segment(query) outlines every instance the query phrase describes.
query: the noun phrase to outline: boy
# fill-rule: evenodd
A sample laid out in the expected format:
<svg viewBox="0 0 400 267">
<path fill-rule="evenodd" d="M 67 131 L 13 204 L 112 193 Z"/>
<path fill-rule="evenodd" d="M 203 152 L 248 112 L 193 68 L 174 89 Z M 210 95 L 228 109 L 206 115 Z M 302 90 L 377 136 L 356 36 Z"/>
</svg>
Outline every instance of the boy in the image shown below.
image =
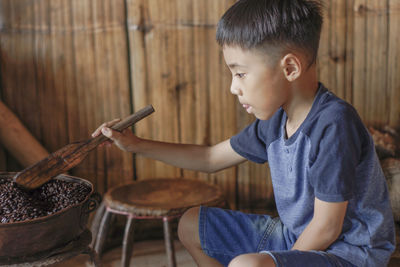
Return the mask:
<svg viewBox="0 0 400 267">
<path fill-rule="evenodd" d="M 156 159 L 179 167 L 207 172 L 214 172 L 240 163 L 247 159 L 259 163 L 269 162 L 279 218 L 272 218 L 266 215 L 254 215 L 233 211 L 203 207 L 190 209 L 181 218 L 178 229 L 179 238 L 199 266 L 280 266 L 385 266 L 394 248 L 394 225 L 386 185 L 371 138 L 354 109 L 350 105 L 336 97 L 317 81 L 316 60 L 322 22 L 321 7 L 317 1 L 295 0 L 239 0 L 225 13 L 218 24 L 217 41 L 222 47 L 225 60 L 233 75 L 231 89 L 247 112 L 255 115 L 256 121 L 232 138 L 213 146 L 172 144 L 141 139 L 135 136 L 129 130 L 119 133 L 107 128 L 116 121 L 104 124 L 95 131 L 94 136 L 102 133 L 111 139 L 121 149 Z"/>
</svg>

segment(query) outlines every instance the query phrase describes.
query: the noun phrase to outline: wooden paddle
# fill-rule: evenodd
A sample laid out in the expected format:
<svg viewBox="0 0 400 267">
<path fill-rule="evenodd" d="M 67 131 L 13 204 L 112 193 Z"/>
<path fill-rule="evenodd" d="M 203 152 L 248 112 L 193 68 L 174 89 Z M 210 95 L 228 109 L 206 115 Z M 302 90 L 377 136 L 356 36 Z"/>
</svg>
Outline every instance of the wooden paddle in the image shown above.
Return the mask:
<svg viewBox="0 0 400 267">
<path fill-rule="evenodd" d="M 16 174 L 13 178 L 14 182 L 26 189 L 31 190 L 39 187 L 54 177 L 69 170 L 81 162 L 86 156 L 88 152 L 92 150 L 108 138 L 103 135 L 99 135 L 99 136 L 83 141 L 71 143 L 58 150 L 42 160 Z M 113 130 L 121 131 L 154 112 L 154 108 L 150 105 L 129 116 L 111 127 Z"/>
</svg>

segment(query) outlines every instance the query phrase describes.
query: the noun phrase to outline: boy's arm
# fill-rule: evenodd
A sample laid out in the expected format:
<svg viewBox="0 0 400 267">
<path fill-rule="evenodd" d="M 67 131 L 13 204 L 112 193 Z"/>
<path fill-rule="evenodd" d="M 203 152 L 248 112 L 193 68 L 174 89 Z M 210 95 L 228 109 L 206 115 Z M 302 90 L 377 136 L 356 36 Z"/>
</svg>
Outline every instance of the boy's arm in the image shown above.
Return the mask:
<svg viewBox="0 0 400 267">
<path fill-rule="evenodd" d="M 209 146 L 186 144 L 180 144 L 161 142 L 141 139 L 141 140 L 137 145 L 134 152 L 140 155 L 161 161 L 174 166 L 186 169 L 211 173 L 236 165 L 246 160 L 232 149 L 229 139 L 213 146 Z"/>
<path fill-rule="evenodd" d="M 121 133 L 108 128 L 119 120 L 114 120 L 100 126 L 92 135 L 93 137 L 102 133 L 113 141 L 113 143 L 123 150 L 141 155 L 150 158 L 161 161 L 174 166 L 187 169 L 211 173 L 227 168 L 240 163 L 246 160 L 232 149 L 229 139 L 213 146 L 194 145 L 184 144 L 178 144 L 155 141 L 138 138 L 128 128 Z"/>
<path fill-rule="evenodd" d="M 343 222 L 346 212 L 348 201 L 335 203 L 322 201 L 316 198 L 315 197 L 314 210 L 314 214 L 313 218 L 304 230 L 292 248 L 292 250 L 303 250 L 301 251 L 313 250 L 324 251 L 335 241 L 336 241 L 342 231 Z"/>
</svg>

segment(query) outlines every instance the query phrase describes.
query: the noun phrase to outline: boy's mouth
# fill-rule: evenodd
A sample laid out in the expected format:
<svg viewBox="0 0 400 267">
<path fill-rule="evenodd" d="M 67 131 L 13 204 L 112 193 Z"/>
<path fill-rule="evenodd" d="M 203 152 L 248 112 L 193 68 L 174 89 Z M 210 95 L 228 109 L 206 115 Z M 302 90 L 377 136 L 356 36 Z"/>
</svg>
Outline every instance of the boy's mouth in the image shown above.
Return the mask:
<svg viewBox="0 0 400 267">
<path fill-rule="evenodd" d="M 247 112 L 250 113 L 250 108 L 251 106 L 247 104 L 242 104 L 243 108 L 246 109 Z"/>
</svg>

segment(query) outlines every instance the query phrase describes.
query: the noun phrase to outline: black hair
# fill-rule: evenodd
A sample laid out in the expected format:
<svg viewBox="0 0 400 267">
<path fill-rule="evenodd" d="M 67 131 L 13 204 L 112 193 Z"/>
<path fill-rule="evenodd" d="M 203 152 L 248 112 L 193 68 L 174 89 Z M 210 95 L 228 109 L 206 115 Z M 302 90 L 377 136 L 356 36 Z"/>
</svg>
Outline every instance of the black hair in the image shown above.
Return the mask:
<svg viewBox="0 0 400 267">
<path fill-rule="evenodd" d="M 236 45 L 244 49 L 258 49 L 279 48 L 286 50 L 300 51 L 305 53 L 311 65 L 316 61 L 322 24 L 323 20 L 322 15 L 322 5 L 320 1 L 314 0 L 239 0 L 227 10 L 218 23 L 216 37 L 217 41 L 220 46 L 229 45 Z"/>
</svg>

